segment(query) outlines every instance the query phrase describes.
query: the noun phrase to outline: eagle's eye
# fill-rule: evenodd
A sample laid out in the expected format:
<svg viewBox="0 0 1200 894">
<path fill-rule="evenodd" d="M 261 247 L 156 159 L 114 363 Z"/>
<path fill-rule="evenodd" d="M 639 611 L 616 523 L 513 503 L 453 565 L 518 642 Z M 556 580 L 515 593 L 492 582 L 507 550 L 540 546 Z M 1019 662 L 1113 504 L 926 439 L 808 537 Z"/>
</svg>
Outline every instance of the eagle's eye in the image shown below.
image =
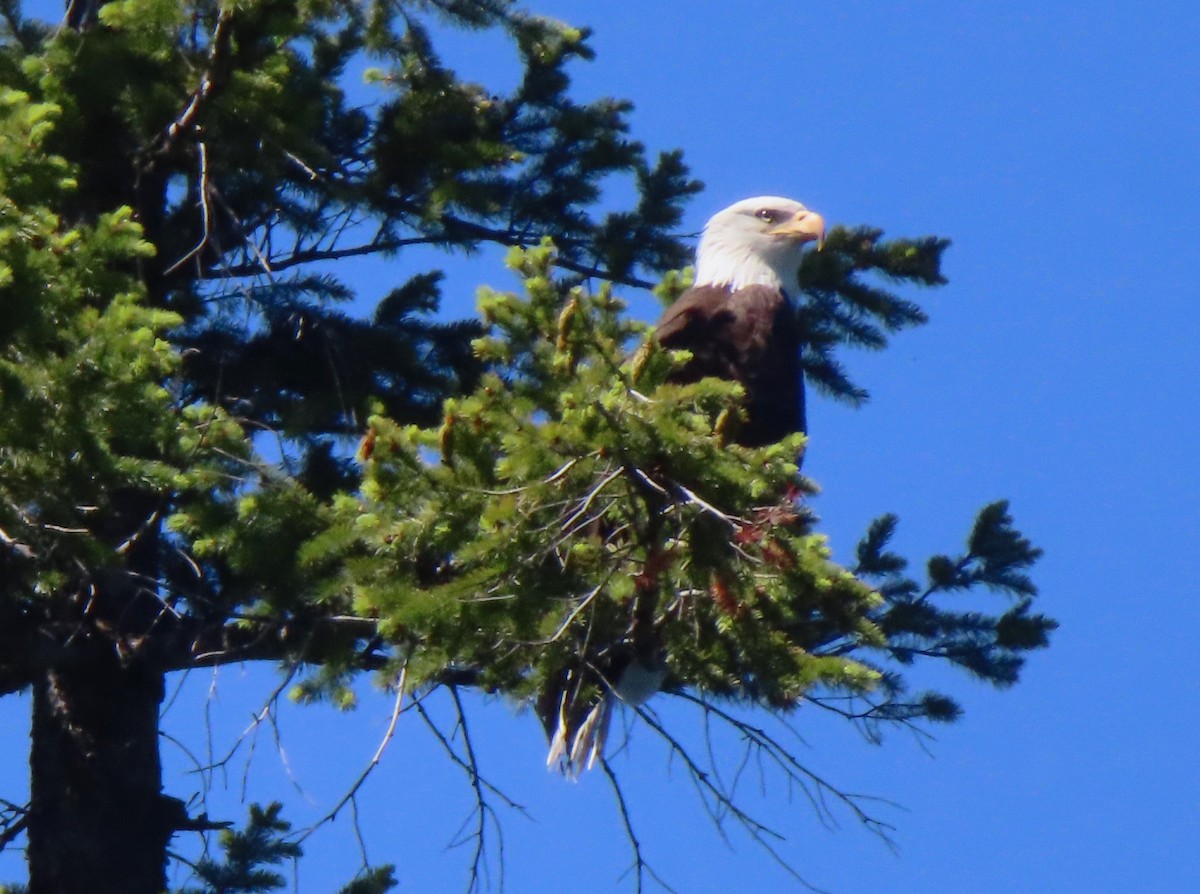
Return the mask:
<svg viewBox="0 0 1200 894">
<path fill-rule="evenodd" d="M 773 224 L 779 219 L 779 213 L 771 209 L 761 209 L 755 212 L 755 216 L 759 219 L 769 224 Z"/>
</svg>

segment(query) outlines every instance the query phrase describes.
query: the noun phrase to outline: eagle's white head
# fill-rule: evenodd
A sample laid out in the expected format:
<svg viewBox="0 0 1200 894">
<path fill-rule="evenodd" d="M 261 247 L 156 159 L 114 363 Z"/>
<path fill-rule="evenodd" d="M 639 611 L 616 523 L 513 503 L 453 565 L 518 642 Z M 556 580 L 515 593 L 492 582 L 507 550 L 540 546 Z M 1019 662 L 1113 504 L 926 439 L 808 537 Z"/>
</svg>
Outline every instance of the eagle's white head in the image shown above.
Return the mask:
<svg viewBox="0 0 1200 894">
<path fill-rule="evenodd" d="M 816 240 L 818 249 L 822 246 L 825 232 L 825 219 L 796 201 L 776 196 L 762 196 L 742 200 L 715 214 L 706 224 L 697 250 L 696 285 L 727 286 L 734 290 L 750 285 L 767 285 L 787 291 L 795 291 L 803 244 Z"/>
</svg>

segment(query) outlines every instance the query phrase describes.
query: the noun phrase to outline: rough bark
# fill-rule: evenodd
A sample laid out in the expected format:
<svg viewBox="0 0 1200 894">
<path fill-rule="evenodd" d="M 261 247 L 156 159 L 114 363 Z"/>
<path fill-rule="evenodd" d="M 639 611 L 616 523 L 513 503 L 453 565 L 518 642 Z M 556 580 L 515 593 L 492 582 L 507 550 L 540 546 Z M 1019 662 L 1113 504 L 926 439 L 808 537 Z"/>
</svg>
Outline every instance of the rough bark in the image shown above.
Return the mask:
<svg viewBox="0 0 1200 894">
<path fill-rule="evenodd" d="M 114 652 L 102 652 L 86 664 L 50 670 L 33 686 L 33 707 L 28 862 L 31 894 L 117 894 L 159 894 L 166 886 L 166 846 L 178 824 L 182 803 L 163 796 L 158 741 L 159 708 L 164 692 L 164 674 L 145 665 L 122 666 Z"/>
</svg>

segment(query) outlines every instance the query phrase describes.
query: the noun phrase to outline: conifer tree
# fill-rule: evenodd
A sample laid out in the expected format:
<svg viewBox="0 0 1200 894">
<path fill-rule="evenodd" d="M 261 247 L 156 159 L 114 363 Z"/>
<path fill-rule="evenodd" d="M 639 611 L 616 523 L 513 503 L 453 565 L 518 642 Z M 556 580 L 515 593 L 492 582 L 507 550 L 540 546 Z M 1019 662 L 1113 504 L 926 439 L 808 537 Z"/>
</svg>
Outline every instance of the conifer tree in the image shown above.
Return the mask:
<svg viewBox="0 0 1200 894">
<path fill-rule="evenodd" d="M 794 464 L 803 437 L 753 451 L 724 443 L 721 420 L 738 411 L 739 389 L 728 383 L 669 384 L 674 357 L 654 346 L 617 297 L 686 264 L 686 248 L 674 233 L 684 201 L 698 190 L 677 152 L 650 159 L 628 132 L 626 102 L 573 100 L 567 66 L 590 56 L 586 32 L 526 13 L 506 0 L 68 0 L 61 24 L 29 19 L 18 0 L 0 1 L 0 695 L 32 691 L 31 803 L 1 815 L 0 843 L 27 833 L 30 892 L 161 892 L 172 835 L 226 828 L 163 791 L 157 722 L 168 673 L 243 661 L 307 663 L 309 696 L 333 695 L 364 670 L 407 688 L 476 686 L 524 702 L 591 706 L 606 687 L 598 668 L 622 650 L 656 654 L 668 669 L 664 690 L 738 723 L 723 701 L 783 712 L 809 700 L 868 724 L 952 719 L 958 709 L 946 695 L 910 695 L 903 670 L 918 657 L 946 660 L 998 685 L 1015 682 L 1025 651 L 1043 646 L 1052 622 L 1033 612 L 1028 566 L 1038 557 L 999 503 L 982 510 L 962 554 L 931 559 L 921 584 L 886 547 L 896 520 L 885 516 L 866 534 L 854 569 L 835 565 L 804 500 L 810 488 Z M 863 398 L 837 362 L 839 345 L 885 346 L 888 333 L 924 320 L 920 309 L 878 283 L 939 284 L 943 239 L 889 240 L 866 228 L 836 231 L 802 272 L 808 377 L 837 397 Z M 440 274 L 405 261 L 415 245 L 467 252 L 487 242 L 509 246 L 521 293 L 483 292 L 480 321 L 439 320 Z M 213 890 L 269 890 L 272 862 L 291 855 L 277 806 L 253 812 L 245 833 L 224 832 L 227 861 L 206 863 L 198 879 Z M 522 77 L 507 94 L 462 79 L 439 58 L 437 36 L 443 28 L 498 29 L 516 48 Z M 395 260 L 396 278 L 365 294 L 348 287 L 339 262 L 372 255 Z M 1013 598 L 997 615 L 942 605 L 938 595 L 983 587 Z M 633 183 L 633 208 L 601 214 L 596 205 L 610 177 Z M 391 876 L 383 870 L 354 890 L 386 890 Z M 670 273 L 659 290 L 668 298 L 682 282 Z M 366 87 L 348 87 L 366 58 Z"/>
</svg>

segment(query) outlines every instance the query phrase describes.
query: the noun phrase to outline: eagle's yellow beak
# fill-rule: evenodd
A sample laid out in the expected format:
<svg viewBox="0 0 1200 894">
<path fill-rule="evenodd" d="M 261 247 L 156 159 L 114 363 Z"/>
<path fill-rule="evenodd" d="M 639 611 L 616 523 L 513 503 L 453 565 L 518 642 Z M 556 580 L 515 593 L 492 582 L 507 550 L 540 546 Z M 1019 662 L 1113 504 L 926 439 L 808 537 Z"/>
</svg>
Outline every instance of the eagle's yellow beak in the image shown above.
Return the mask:
<svg viewBox="0 0 1200 894">
<path fill-rule="evenodd" d="M 781 224 L 767 231 L 769 235 L 776 235 L 791 238 L 801 242 L 816 241 L 818 251 L 823 248 L 825 237 L 825 221 L 821 215 L 813 211 L 803 210 Z"/>
</svg>

